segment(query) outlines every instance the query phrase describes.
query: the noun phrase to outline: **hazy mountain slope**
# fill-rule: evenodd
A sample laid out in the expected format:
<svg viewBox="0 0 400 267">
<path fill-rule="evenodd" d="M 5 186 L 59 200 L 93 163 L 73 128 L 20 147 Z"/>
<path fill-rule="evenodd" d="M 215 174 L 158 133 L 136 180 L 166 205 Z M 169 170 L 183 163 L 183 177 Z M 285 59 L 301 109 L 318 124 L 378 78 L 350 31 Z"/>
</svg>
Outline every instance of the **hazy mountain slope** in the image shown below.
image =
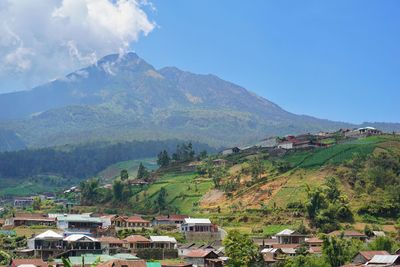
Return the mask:
<svg viewBox="0 0 400 267">
<path fill-rule="evenodd" d="M 27 91 L 0 95 L 0 125 L 17 133 L 30 146 L 45 146 L 99 140 L 165 139 L 170 138 L 192 139 L 218 146 L 245 143 L 270 135 L 329 130 L 345 127 L 353 127 L 349 124 L 322 120 L 307 116 L 300 116 L 287 112 L 275 104 L 246 90 L 239 86 L 223 80 L 213 75 L 200 75 L 182 71 L 172 66 L 158 70 L 133 53 L 129 53 L 123 56 L 110 55 L 103 58 L 93 65 L 70 74 L 63 78 Z"/>
<path fill-rule="evenodd" d="M 23 141 L 12 131 L 3 129 L 0 128 L 0 152 L 7 151 L 17 150 L 24 149 L 25 145 Z"/>
</svg>

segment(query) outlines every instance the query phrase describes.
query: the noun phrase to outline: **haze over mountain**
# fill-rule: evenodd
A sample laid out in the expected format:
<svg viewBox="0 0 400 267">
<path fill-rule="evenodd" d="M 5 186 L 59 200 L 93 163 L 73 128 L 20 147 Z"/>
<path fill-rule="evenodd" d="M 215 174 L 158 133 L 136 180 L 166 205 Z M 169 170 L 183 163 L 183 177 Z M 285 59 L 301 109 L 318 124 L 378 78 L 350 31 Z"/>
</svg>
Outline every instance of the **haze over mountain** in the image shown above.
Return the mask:
<svg viewBox="0 0 400 267">
<path fill-rule="evenodd" d="M 8 139 L 0 138 L 0 149 L 5 150 L 19 149 L 25 146 L 37 147 L 105 140 L 117 141 L 130 140 L 145 140 L 174 138 L 200 141 L 216 146 L 242 144 L 268 136 L 337 129 L 343 127 L 355 127 L 351 124 L 320 119 L 308 116 L 293 114 L 284 110 L 277 105 L 239 86 L 212 75 L 200 75 L 180 70 L 174 67 L 167 67 L 158 70 L 134 53 L 129 53 L 122 55 L 114 54 L 104 57 L 95 64 L 72 73 L 61 79 L 56 80 L 30 90 L 0 95 L 0 129 L 7 132 Z M 400 129 L 398 124 L 379 124 L 388 129 Z"/>
</svg>

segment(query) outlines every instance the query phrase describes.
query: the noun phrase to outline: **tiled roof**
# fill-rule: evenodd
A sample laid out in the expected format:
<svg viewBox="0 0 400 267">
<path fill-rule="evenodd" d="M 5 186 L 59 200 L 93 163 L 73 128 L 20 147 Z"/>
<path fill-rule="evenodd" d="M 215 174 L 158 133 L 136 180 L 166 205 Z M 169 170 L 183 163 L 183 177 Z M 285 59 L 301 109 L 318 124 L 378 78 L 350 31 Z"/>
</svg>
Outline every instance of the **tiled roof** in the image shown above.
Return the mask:
<svg viewBox="0 0 400 267">
<path fill-rule="evenodd" d="M 148 243 L 151 241 L 143 236 L 139 235 L 131 235 L 124 239 L 126 242 L 131 243 L 144 242 L 148 242 Z"/>
<path fill-rule="evenodd" d="M 127 222 L 138 223 L 149 223 L 149 221 L 145 220 L 139 216 L 130 216 L 132 217 L 128 217 L 126 220 Z"/>
<path fill-rule="evenodd" d="M 360 251 L 359 253 L 366 259 L 369 261 L 370 260 L 376 255 L 389 255 L 391 254 L 386 251 Z"/>
<path fill-rule="evenodd" d="M 34 265 L 38 267 L 46 267 L 49 265 L 46 263 L 41 259 L 16 259 L 12 260 L 12 265 L 10 266 L 15 267 L 22 265 Z"/>
<path fill-rule="evenodd" d="M 197 250 L 193 250 L 187 253 L 186 257 L 195 258 L 203 258 L 207 256 L 210 252 L 210 251 L 199 249 Z"/>
</svg>

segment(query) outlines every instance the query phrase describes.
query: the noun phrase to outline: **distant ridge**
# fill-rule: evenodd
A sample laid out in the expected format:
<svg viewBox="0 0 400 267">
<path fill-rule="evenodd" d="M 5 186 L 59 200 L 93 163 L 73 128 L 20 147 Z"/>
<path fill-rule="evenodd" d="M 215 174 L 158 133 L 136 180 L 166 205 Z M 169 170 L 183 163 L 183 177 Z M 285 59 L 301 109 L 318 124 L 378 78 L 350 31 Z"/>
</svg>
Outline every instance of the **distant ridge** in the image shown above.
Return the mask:
<svg viewBox="0 0 400 267">
<path fill-rule="evenodd" d="M 69 74 L 65 77 L 37 87 L 31 90 L 0 95 L 0 128 L 13 132 L 25 144 L 30 147 L 37 147 L 98 141 L 161 140 L 174 138 L 204 142 L 217 147 L 254 141 L 267 136 L 331 130 L 356 127 L 351 124 L 320 119 L 309 116 L 291 114 L 274 103 L 230 82 L 225 81 L 214 75 L 204 75 L 194 74 L 171 66 L 158 70 L 134 53 L 128 53 L 123 55 L 114 54 L 103 57 L 97 63 Z M 379 128 L 400 129 L 399 124 L 378 124 Z"/>
</svg>

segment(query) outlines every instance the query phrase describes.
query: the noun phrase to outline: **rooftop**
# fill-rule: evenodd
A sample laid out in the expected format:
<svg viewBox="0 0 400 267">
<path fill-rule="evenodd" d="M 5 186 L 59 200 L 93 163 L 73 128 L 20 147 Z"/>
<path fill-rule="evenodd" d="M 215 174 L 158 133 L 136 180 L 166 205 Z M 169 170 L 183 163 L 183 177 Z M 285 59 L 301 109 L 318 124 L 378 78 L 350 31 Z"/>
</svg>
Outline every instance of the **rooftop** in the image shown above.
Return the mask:
<svg viewBox="0 0 400 267">
<path fill-rule="evenodd" d="M 389 255 L 391 254 L 386 251 L 361 251 L 359 252 L 365 259 L 370 260 L 375 256 L 378 255 Z"/>
<path fill-rule="evenodd" d="M 205 218 L 185 218 L 184 221 L 184 223 L 191 224 L 211 224 L 211 221 L 209 219 Z"/>
<path fill-rule="evenodd" d="M 63 239 L 63 236 L 51 230 L 47 230 L 49 231 L 46 231 L 36 236 L 35 239 L 54 239 L 58 240 Z"/>
<path fill-rule="evenodd" d="M 153 242 L 164 242 L 177 243 L 176 239 L 172 237 L 166 236 L 150 236 L 150 240 Z"/>
<path fill-rule="evenodd" d="M 124 240 L 129 243 L 146 242 L 150 242 L 150 240 L 143 236 L 139 235 L 133 235 L 126 237 Z"/>
<path fill-rule="evenodd" d="M 102 223 L 103 221 L 101 218 L 97 217 L 90 217 L 89 215 L 83 214 L 66 214 L 62 215 L 58 215 L 57 218 L 58 221 L 75 222 L 87 222 L 98 223 Z"/>
<path fill-rule="evenodd" d="M 373 264 L 393 264 L 397 261 L 400 256 L 400 255 L 375 255 L 368 263 L 368 265 Z"/>
</svg>

